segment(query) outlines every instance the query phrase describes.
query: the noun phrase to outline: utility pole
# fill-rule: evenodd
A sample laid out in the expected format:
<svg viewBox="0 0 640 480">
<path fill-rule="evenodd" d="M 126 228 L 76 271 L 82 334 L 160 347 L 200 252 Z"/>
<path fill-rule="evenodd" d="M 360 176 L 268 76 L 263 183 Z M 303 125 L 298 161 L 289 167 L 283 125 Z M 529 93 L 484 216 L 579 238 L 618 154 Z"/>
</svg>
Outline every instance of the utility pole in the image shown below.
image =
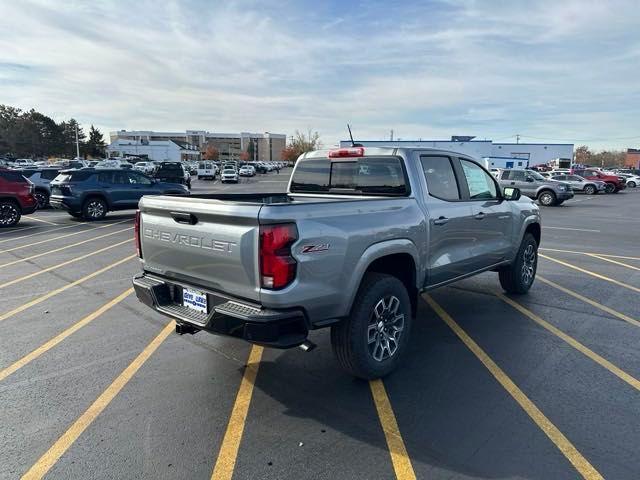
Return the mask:
<svg viewBox="0 0 640 480">
<path fill-rule="evenodd" d="M 390 131 L 390 141 L 393 141 L 394 137 L 394 131 L 392 128 Z"/>
<path fill-rule="evenodd" d="M 76 139 L 76 151 L 77 155 L 76 156 L 77 159 L 80 159 L 79 148 L 79 140 L 78 125 L 76 121 L 76 127 L 75 131 Z"/>
<path fill-rule="evenodd" d="M 516 138 L 517 142 L 515 143 L 519 144 L 520 136 L 521 136 L 520 134 L 516 134 Z"/>
</svg>

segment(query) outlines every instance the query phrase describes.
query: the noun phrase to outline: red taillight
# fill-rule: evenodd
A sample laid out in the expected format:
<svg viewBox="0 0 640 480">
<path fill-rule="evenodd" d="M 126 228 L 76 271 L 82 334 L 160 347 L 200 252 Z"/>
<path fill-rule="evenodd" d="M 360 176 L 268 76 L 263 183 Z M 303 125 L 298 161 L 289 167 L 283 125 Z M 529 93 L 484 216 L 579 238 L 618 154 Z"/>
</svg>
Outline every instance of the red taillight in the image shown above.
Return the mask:
<svg viewBox="0 0 640 480">
<path fill-rule="evenodd" d="M 275 225 L 260 225 L 260 264 L 261 286 L 268 289 L 280 289 L 285 287 L 294 280 L 296 273 L 296 261 L 291 255 L 291 245 L 298 239 L 297 230 L 295 224 L 279 224 Z"/>
<path fill-rule="evenodd" d="M 138 209 L 135 214 L 134 229 L 134 236 L 136 247 L 137 254 L 139 258 L 142 258 L 141 242 L 140 231 L 140 212 Z"/>
<path fill-rule="evenodd" d="M 354 147 L 352 148 L 343 148 L 335 150 L 330 150 L 328 156 L 330 158 L 339 158 L 356 157 L 360 157 L 364 156 L 364 147 Z"/>
</svg>

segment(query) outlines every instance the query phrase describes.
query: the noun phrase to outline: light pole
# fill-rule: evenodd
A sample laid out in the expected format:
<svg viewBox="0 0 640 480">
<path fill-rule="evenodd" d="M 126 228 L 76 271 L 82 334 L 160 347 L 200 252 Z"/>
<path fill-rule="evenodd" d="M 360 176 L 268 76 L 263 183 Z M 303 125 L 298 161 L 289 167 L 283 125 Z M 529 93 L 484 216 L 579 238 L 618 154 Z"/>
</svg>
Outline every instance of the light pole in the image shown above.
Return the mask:
<svg viewBox="0 0 640 480">
<path fill-rule="evenodd" d="M 78 125 L 76 121 L 75 137 L 76 135 L 76 159 L 80 160 L 79 147 L 79 140 Z"/>
</svg>

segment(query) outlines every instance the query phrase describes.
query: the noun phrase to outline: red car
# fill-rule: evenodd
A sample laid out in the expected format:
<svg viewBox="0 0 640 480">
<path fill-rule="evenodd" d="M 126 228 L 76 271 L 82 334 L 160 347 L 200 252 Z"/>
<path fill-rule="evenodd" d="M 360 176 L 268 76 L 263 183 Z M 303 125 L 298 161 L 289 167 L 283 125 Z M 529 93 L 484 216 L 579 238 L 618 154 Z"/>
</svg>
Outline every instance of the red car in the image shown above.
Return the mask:
<svg viewBox="0 0 640 480">
<path fill-rule="evenodd" d="M 608 193 L 616 193 L 626 188 L 626 182 L 624 178 L 616 175 L 608 174 L 602 172 L 596 169 L 573 169 L 572 173 L 583 177 L 588 180 L 598 180 L 606 183 L 605 192 Z"/>
<path fill-rule="evenodd" d="M 16 225 L 23 214 L 30 214 L 36 211 L 38 203 L 34 195 L 34 185 L 19 172 L 0 168 L 0 227 L 10 227 Z"/>
</svg>

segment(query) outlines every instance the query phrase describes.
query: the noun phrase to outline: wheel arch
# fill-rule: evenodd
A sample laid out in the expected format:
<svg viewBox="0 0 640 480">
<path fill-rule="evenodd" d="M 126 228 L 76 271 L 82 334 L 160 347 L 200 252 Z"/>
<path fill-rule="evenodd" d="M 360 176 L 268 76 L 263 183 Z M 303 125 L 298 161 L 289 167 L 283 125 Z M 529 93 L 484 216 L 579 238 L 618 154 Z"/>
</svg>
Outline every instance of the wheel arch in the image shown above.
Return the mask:
<svg viewBox="0 0 640 480">
<path fill-rule="evenodd" d="M 347 313 L 351 311 L 357 293 L 366 274 L 372 272 L 389 274 L 399 279 L 407 289 L 412 305 L 412 312 L 415 316 L 417 305 L 418 279 L 421 278 L 419 268 L 419 257 L 417 248 L 413 242 L 407 239 L 399 239 L 376 243 L 367 248 L 363 254 L 354 272 L 349 290 L 350 294 Z"/>
</svg>

